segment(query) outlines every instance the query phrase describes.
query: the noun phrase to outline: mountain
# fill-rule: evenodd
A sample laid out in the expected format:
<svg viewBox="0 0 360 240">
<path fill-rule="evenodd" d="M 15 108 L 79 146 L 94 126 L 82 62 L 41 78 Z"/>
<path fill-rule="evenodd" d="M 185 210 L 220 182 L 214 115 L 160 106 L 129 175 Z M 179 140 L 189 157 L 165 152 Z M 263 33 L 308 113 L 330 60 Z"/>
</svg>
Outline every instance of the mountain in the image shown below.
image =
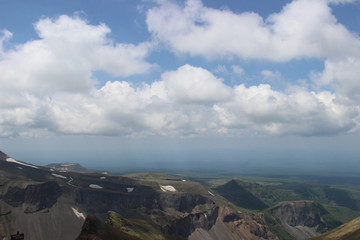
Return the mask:
<svg viewBox="0 0 360 240">
<path fill-rule="evenodd" d="M 295 196 L 291 190 L 261 184 L 245 182 L 238 179 L 232 179 L 221 185 L 212 186 L 203 181 L 192 181 L 188 178 L 161 173 L 139 173 L 122 176 L 95 172 L 85 173 L 69 170 L 74 166 L 79 170 L 77 165 L 69 164 L 46 167 L 37 166 L 14 159 L 0 151 L 0 239 L 7 238 L 18 231 L 25 234 L 25 240 L 41 240 L 50 239 L 57 240 L 114 239 L 173 240 L 181 239 L 201 240 L 236 239 L 270 240 L 302 239 L 306 236 L 314 236 L 342 224 L 333 217 L 334 212 L 343 220 L 344 213 L 356 210 L 310 201 L 299 200 L 279 201 Z M 353 208 L 357 207 L 357 199 L 353 192 L 345 201 L 339 202 Z M 334 190 L 331 199 L 339 198 Z M 307 235 L 303 234 L 309 232 L 313 234 Z M 347 201 L 352 199 L 356 202 Z"/>
<path fill-rule="evenodd" d="M 37 166 L 13 159 L 0 151 L 0 236 L 7 238 L 18 231 L 25 234 L 26 240 L 59 239 L 134 239 L 200 239 L 200 235 L 207 235 L 207 239 L 222 239 L 223 235 L 230 239 L 238 239 L 239 234 L 245 236 L 250 236 L 254 239 L 277 239 L 266 226 L 266 222 L 263 215 L 246 213 L 239 214 L 223 203 L 223 198 L 217 196 L 207 187 L 199 183 L 163 174 L 137 174 L 130 176 L 118 176 L 96 173 L 79 173 Z"/>
<path fill-rule="evenodd" d="M 355 219 L 348 223 L 344 224 L 339 227 L 328 232 L 318 236 L 310 239 L 311 240 L 356 240 L 360 239 L 360 217 Z"/>
<path fill-rule="evenodd" d="M 67 172 L 67 171 L 71 172 L 86 173 L 90 173 L 97 172 L 97 171 L 86 168 L 77 163 L 73 163 L 68 162 L 64 163 L 52 163 L 47 165 L 46 167 L 48 167 L 52 169 L 56 169 L 58 171 Z"/>
<path fill-rule="evenodd" d="M 237 179 L 232 179 L 234 180 L 231 180 L 225 184 L 217 187 L 215 189 L 218 193 L 229 201 L 238 206 L 242 208 L 257 210 L 262 210 L 268 207 L 267 205 L 249 191 L 246 188 L 246 183 L 243 182 Z"/>
</svg>

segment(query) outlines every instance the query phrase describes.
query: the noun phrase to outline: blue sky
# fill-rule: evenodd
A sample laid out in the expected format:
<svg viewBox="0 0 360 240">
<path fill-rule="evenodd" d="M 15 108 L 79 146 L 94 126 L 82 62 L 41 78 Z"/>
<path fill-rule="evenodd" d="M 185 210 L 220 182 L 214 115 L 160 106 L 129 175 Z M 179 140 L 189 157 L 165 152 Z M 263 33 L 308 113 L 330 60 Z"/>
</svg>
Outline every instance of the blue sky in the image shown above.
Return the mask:
<svg viewBox="0 0 360 240">
<path fill-rule="evenodd" d="M 234 1 L 197 0 L 179 1 L 127 1 L 123 0 L 99 1 L 37 1 L 0 0 L 0 139 L 1 149 L 16 158 L 39 164 L 57 161 L 74 161 L 93 166 L 153 166 L 153 163 L 189 165 L 193 161 L 215 163 L 223 162 L 284 165 L 305 160 L 318 162 L 320 166 L 325 162 L 345 161 L 356 167 L 360 152 L 356 143 L 359 139 L 360 85 L 360 2 L 356 0 Z"/>
</svg>

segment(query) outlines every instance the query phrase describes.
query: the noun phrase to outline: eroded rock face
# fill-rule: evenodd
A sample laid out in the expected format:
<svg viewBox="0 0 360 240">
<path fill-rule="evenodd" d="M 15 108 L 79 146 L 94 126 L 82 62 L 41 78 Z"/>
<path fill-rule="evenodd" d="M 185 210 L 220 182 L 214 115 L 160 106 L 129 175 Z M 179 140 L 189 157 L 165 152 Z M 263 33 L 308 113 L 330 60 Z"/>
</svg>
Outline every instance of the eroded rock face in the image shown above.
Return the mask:
<svg viewBox="0 0 360 240">
<path fill-rule="evenodd" d="M 163 229 L 166 234 L 173 235 L 179 235 L 186 238 L 194 232 L 196 228 L 202 228 L 206 230 L 210 230 L 215 223 L 218 217 L 219 210 L 218 206 L 212 205 L 214 206 L 208 207 L 204 210 L 195 209 L 191 213 L 185 214 L 174 219 L 166 225 Z"/>
<path fill-rule="evenodd" d="M 89 189 L 75 189 L 75 203 L 78 205 L 83 207 L 88 213 L 93 214 L 103 219 L 105 218 L 106 210 L 110 209 L 121 214 L 124 209 L 138 209 L 140 208 L 165 210 L 170 208 L 183 213 L 192 211 L 192 209 L 199 205 L 206 204 L 213 204 L 213 201 L 201 195 L 188 193 L 162 194 L 149 190 L 140 191 L 131 193 L 114 192 L 106 191 L 96 191 Z"/>
<path fill-rule="evenodd" d="M 85 221 L 82 228 L 81 232 L 79 236 L 76 240 L 101 240 L 101 238 L 99 236 L 103 235 L 104 231 L 103 223 L 100 220 L 93 216 L 88 216 Z"/>
<path fill-rule="evenodd" d="M 231 213 L 223 217 L 223 222 L 227 224 L 239 236 L 244 239 L 252 239 L 256 240 L 269 239 L 274 240 L 278 239 L 268 228 L 266 223 L 265 218 L 263 213 Z"/>
<path fill-rule="evenodd" d="M 34 212 L 39 211 L 46 208 L 51 208 L 56 202 L 58 198 L 62 193 L 60 186 L 55 182 L 51 181 L 42 184 L 30 185 L 23 189 L 16 187 L 10 187 L 6 193 L 2 198 L 8 204 L 14 207 L 18 207 L 25 203 L 31 205 L 26 211 L 30 212 Z"/>
<path fill-rule="evenodd" d="M 326 218 L 322 218 L 329 213 L 326 210 L 321 204 L 311 201 L 296 201 L 294 202 L 286 202 L 280 203 L 271 209 L 270 208 L 270 213 L 274 216 L 280 219 L 282 225 L 286 230 L 290 234 L 297 240 L 303 240 L 317 235 L 321 232 L 326 231 L 332 228 L 341 224 L 341 223 L 333 219 L 334 220 L 329 221 L 329 216 Z M 327 221 L 323 220 L 327 219 Z"/>
<path fill-rule="evenodd" d="M 180 212 L 191 212 L 196 206 L 206 204 L 211 204 L 215 203 L 211 200 L 201 195 L 197 194 L 186 193 L 182 194 L 177 193 L 175 194 L 161 194 L 159 199 L 160 201 L 160 207 L 161 209 L 172 208 Z"/>
<path fill-rule="evenodd" d="M 320 217 L 328 213 L 320 204 L 310 201 L 298 201 L 296 202 L 288 202 L 279 204 L 271 209 L 271 213 L 275 216 L 279 218 L 282 222 L 286 223 L 291 226 L 300 226 L 298 225 L 309 227 L 315 227 L 323 222 Z"/>
</svg>

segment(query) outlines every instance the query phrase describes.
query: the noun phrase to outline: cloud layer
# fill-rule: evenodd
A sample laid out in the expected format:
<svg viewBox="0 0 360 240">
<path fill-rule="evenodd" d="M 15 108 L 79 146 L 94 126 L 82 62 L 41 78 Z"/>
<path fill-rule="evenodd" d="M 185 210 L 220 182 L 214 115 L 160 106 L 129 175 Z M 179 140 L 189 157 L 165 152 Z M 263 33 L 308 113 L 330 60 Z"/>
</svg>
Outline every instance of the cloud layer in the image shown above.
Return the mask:
<svg viewBox="0 0 360 240">
<path fill-rule="evenodd" d="M 148 30 L 160 41 L 165 43 L 173 52 L 185 53 L 202 56 L 210 59 L 218 57 L 237 57 L 247 59 L 264 59 L 274 61 L 286 61 L 296 58 L 306 57 L 310 58 L 335 57 L 352 54 L 354 49 L 359 49 L 360 45 L 358 39 L 342 25 L 338 23 L 336 19 L 331 13 L 331 8 L 327 5 L 327 1 L 296 0 L 286 5 L 280 13 L 275 13 L 264 19 L 254 12 L 235 13 L 228 10 L 218 10 L 205 7 L 200 0 L 188 0 L 183 7 L 167 1 L 162 1 L 159 6 L 148 11 L 147 18 Z"/>
<path fill-rule="evenodd" d="M 272 14 L 265 20 L 256 13 L 234 13 L 229 10 L 218 10 L 205 7 L 200 0 L 188 0 L 183 7 L 168 1 L 162 1 L 147 12 L 148 29 L 154 41 L 137 44 L 115 43 L 108 36 L 111 30 L 105 24 L 91 25 L 83 19 L 64 15 L 55 19 L 43 18 L 33 25 L 40 39 L 25 42 L 9 50 L 3 49 L 3 42 L 11 39 L 11 33 L 5 30 L 0 39 L 0 134 L 4 137 L 20 135 L 29 136 L 47 132 L 63 134 L 116 135 L 155 135 L 188 137 L 204 134 L 238 134 L 247 131 L 279 135 L 288 134 L 308 136 L 347 133 L 358 129 L 360 105 L 360 38 L 349 31 L 332 16 L 329 1 L 295 0 L 284 7 L 281 12 Z M 175 69 L 165 70 L 159 79 L 138 85 L 125 81 L 108 81 L 101 87 L 95 76 L 98 70 L 120 78 L 150 72 L 156 65 L 148 61 L 154 48 L 166 46 L 170 51 L 204 57 L 210 61 L 214 58 L 264 59 L 275 62 L 303 58 L 324 58 L 324 71 L 311 74 L 314 87 L 309 89 L 293 85 L 283 91 L 277 91 L 267 84 L 248 86 L 241 84 L 233 86 L 226 85 L 225 81 L 202 67 L 186 64 Z M 260 73 L 266 78 L 282 78 L 280 72 L 264 70 Z M 232 65 L 230 69 L 240 77 L 244 75 L 244 69 L 238 65 Z M 330 1 L 333 3 L 344 3 L 349 1 Z"/>
</svg>

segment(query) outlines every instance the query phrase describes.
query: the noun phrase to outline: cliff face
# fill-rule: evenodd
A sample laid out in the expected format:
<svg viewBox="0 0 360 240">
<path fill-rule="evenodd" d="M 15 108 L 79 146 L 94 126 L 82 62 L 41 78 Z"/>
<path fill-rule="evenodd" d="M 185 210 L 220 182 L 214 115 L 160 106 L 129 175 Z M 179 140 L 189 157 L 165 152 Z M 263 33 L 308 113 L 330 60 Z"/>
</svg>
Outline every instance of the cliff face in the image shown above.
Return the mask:
<svg viewBox="0 0 360 240">
<path fill-rule="evenodd" d="M 50 181 L 42 184 L 29 185 L 24 189 L 17 187 L 9 187 L 7 192 L 2 198 L 6 203 L 13 207 L 17 207 L 23 204 L 29 204 L 25 211 L 25 213 L 36 212 L 42 210 L 46 208 L 51 208 L 56 202 L 58 198 L 62 193 L 60 186 L 55 182 Z"/>
<path fill-rule="evenodd" d="M 267 239 L 276 240 L 278 239 L 269 229 L 265 220 L 265 217 L 263 213 L 231 213 L 224 216 L 223 221 L 225 223 L 234 231 L 235 231 L 238 236 L 243 239 L 251 239 L 258 240 Z"/>
<path fill-rule="evenodd" d="M 321 216 L 325 215 L 327 212 L 320 204 L 310 201 L 300 201 L 296 202 L 288 202 L 279 204 L 271 209 L 271 213 L 279 218 L 283 222 L 289 225 L 294 227 L 299 225 L 309 227 L 315 227 L 322 223 Z"/>
<path fill-rule="evenodd" d="M 127 217 L 138 217 L 145 213 L 151 222 L 161 228 L 161 232 L 166 235 L 176 235 L 184 237 L 188 236 L 197 228 L 210 229 L 214 224 L 218 216 L 218 208 L 213 201 L 199 194 L 187 193 L 161 193 L 148 189 L 141 191 L 129 193 L 102 191 L 95 191 L 87 189 L 77 189 L 75 192 L 75 200 L 76 204 L 89 213 L 94 215 L 104 221 L 106 218 L 106 210 L 111 210 Z"/>
<path fill-rule="evenodd" d="M 327 229 L 327 223 L 323 220 L 323 216 L 328 213 L 321 204 L 311 201 L 298 201 L 294 202 L 287 202 L 281 203 L 270 209 L 270 213 L 274 216 L 280 219 L 281 222 L 287 231 L 297 239 L 301 240 L 316 236 L 319 232 Z"/>
<path fill-rule="evenodd" d="M 173 235 L 178 235 L 187 238 L 193 232 L 198 228 L 201 228 L 207 230 L 211 229 L 215 223 L 218 217 L 219 207 L 214 205 L 204 210 L 195 209 L 191 212 L 178 217 L 169 222 L 163 229 L 166 234 Z"/>
<path fill-rule="evenodd" d="M 130 194 L 128 193 L 108 191 L 96 191 L 89 189 L 79 189 L 81 188 L 75 190 L 75 203 L 83 208 L 90 214 L 95 215 L 104 221 L 107 212 L 103 209 L 111 210 L 127 216 L 128 210 L 141 208 L 150 210 L 155 209 L 162 210 L 173 209 L 179 212 L 189 212 L 198 205 L 207 204 L 211 204 L 214 202 L 200 194 L 185 193 L 167 194 L 163 194 L 156 192 L 151 189 L 142 189 L 142 191 L 135 191 Z"/>
</svg>

